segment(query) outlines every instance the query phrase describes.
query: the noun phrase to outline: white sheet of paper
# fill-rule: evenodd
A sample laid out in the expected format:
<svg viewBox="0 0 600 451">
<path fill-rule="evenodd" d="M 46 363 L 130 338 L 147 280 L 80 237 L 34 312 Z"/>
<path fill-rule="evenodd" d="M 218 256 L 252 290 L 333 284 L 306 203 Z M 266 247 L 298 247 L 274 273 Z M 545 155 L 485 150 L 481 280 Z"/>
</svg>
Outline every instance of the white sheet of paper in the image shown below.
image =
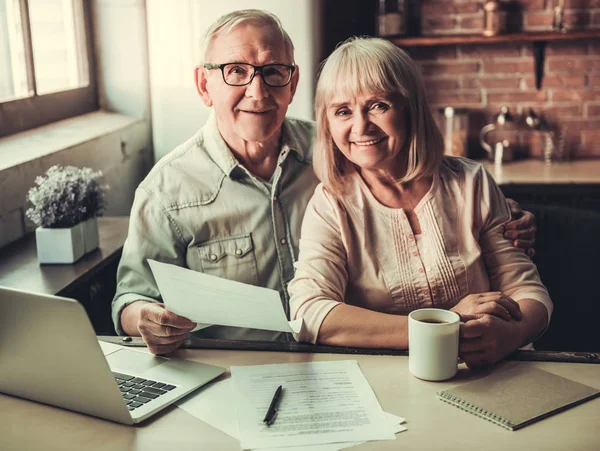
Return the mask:
<svg viewBox="0 0 600 451">
<path fill-rule="evenodd" d="M 111 354 L 123 348 L 122 346 L 116 345 L 111 343 L 105 342 L 98 340 L 98 342 L 103 352 L 104 356 L 110 355 Z"/>
<path fill-rule="evenodd" d="M 378 440 L 395 440 L 395 435 L 369 384 L 359 368 L 357 361 L 341 361 L 315 362 L 250 366 L 232 366 L 231 370 L 241 445 L 243 449 L 283 447 Z M 270 427 L 264 426 L 263 419 L 276 389 L 280 385 L 284 386 L 275 423 Z"/>
<path fill-rule="evenodd" d="M 402 424 L 406 422 L 405 418 L 396 416 L 387 412 L 385 412 L 386 416 L 387 419 L 394 429 L 394 433 L 398 433 L 403 432 L 407 430 L 407 427 Z"/>
<path fill-rule="evenodd" d="M 231 413 L 235 411 L 235 401 L 233 391 L 232 379 L 229 378 L 221 381 L 209 384 L 176 403 L 177 406 L 193 416 L 239 440 L 239 432 L 236 416 Z M 286 451 L 335 451 L 360 444 L 365 442 L 348 442 L 343 444 L 338 443 L 297 447 L 272 448 L 268 451 L 276 451 L 280 449 Z M 406 427 L 401 424 L 405 422 L 404 418 L 385 412 L 386 419 L 393 428 L 395 433 L 406 431 Z"/>
<path fill-rule="evenodd" d="M 287 320 L 279 295 L 277 291 L 225 279 L 180 267 L 147 259 L 155 278 L 164 302 L 169 310 L 192 321 L 200 323 L 298 333 L 302 325 L 302 319 L 291 321 Z"/>
<path fill-rule="evenodd" d="M 362 442 L 356 442 L 334 443 L 315 445 L 285 447 L 254 449 L 251 451 L 338 451 L 344 449 L 353 447 L 365 443 L 364 441 Z M 384 412 L 389 423 L 395 433 L 405 432 L 407 428 L 399 423 L 404 422 L 406 419 Z"/>
<path fill-rule="evenodd" d="M 175 403 L 180 408 L 192 415 L 217 429 L 222 431 L 234 438 L 239 440 L 239 435 L 236 415 L 234 414 L 235 410 L 235 401 L 233 395 L 231 377 L 224 380 L 209 384 L 199 389 Z"/>
</svg>

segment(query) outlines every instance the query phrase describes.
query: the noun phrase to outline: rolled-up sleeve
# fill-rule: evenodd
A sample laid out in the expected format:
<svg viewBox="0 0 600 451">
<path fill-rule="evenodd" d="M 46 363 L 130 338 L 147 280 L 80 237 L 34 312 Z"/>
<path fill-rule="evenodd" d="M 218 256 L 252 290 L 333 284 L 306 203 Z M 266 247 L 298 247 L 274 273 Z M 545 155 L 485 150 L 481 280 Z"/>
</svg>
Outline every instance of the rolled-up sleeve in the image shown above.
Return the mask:
<svg viewBox="0 0 600 451">
<path fill-rule="evenodd" d="M 162 206 L 152 192 L 140 185 L 136 191 L 131 213 L 128 234 L 124 247 L 117 273 L 117 282 L 116 293 L 112 303 L 112 319 L 116 332 L 120 335 L 124 335 L 120 320 L 121 312 L 127 305 L 140 300 L 152 302 L 161 302 L 160 293 L 147 261 L 151 259 L 180 266 L 185 266 L 185 249 L 181 233 L 166 210 Z"/>
<path fill-rule="evenodd" d="M 347 269 L 347 255 L 343 242 L 344 236 L 343 229 L 340 225 L 345 213 L 337 202 L 319 185 L 309 203 L 303 221 L 299 246 L 299 258 L 295 265 L 295 276 L 288 288 L 290 299 L 290 315 L 292 319 L 303 318 L 304 324 L 302 331 L 294 336 L 296 340 L 316 343 L 322 322 L 332 309 L 344 301 L 348 278 Z"/>
<path fill-rule="evenodd" d="M 504 238 L 504 226 L 510 219 L 510 212 L 504 196 L 498 186 L 489 174 L 482 168 L 479 174 L 481 187 L 479 191 L 481 195 L 480 204 L 481 218 L 479 242 L 490 281 L 490 288 L 495 291 L 500 291 L 517 301 L 524 299 L 532 299 L 542 303 L 546 308 L 548 316 L 548 325 L 554 308 L 547 289 L 542 283 L 536 266 L 528 256 L 521 250 L 513 246 L 512 241 Z"/>
</svg>

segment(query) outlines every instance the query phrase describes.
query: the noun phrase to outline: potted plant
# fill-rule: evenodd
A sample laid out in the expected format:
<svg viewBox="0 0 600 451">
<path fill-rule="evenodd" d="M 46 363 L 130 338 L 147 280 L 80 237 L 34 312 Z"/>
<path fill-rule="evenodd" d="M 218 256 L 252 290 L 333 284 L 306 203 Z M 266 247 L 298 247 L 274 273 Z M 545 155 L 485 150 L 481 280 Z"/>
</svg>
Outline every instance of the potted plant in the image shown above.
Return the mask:
<svg viewBox="0 0 600 451">
<path fill-rule="evenodd" d="M 87 253 L 97 248 L 99 244 L 97 218 L 104 213 L 104 191 L 109 187 L 101 184 L 102 171 L 95 172 L 90 168 L 81 168 L 56 165 L 48 169 L 45 175 L 36 177 L 35 184 L 28 192 L 27 199 L 33 206 L 26 211 L 26 216 L 38 226 L 36 230 L 36 243 L 39 263 L 73 263 Z"/>
</svg>

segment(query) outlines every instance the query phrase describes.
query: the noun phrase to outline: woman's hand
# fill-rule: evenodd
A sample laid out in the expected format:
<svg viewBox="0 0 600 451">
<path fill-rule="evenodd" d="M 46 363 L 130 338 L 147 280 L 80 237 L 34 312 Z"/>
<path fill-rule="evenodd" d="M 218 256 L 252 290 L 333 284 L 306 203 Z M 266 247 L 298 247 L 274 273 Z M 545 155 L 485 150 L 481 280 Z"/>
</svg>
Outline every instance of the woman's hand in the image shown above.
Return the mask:
<svg viewBox="0 0 600 451">
<path fill-rule="evenodd" d="M 534 341 L 548 324 L 548 312 L 546 308 L 541 302 L 531 299 L 521 299 L 519 303 L 524 318 L 519 321 L 507 321 L 491 315 L 484 315 L 480 317 L 463 317 L 464 324 L 460 324 L 459 357 L 470 367 L 476 367 L 495 363 L 526 344 Z"/>
<path fill-rule="evenodd" d="M 465 321 L 468 318 L 481 318 L 485 315 L 491 315 L 506 321 L 523 319 L 519 304 L 509 297 L 500 292 L 486 292 L 484 293 L 472 294 L 465 297 L 458 302 L 451 310 L 461 316 L 461 320 Z"/>
<path fill-rule="evenodd" d="M 470 319 L 460 326 L 459 356 L 467 366 L 471 368 L 490 365 L 502 359 L 518 348 L 523 344 L 523 340 L 516 322 L 512 321 L 507 321 L 491 315 L 484 315 L 483 317 Z"/>
</svg>

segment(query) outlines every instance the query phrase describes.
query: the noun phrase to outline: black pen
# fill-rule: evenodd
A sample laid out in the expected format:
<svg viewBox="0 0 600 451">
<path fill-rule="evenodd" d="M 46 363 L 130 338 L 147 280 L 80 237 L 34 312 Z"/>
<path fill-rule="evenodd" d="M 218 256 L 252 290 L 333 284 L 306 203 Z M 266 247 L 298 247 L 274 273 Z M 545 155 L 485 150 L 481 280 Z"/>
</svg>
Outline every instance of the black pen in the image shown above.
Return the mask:
<svg viewBox="0 0 600 451">
<path fill-rule="evenodd" d="M 277 411 L 277 406 L 280 399 L 283 388 L 281 384 L 276 390 L 270 404 L 264 419 L 263 421 L 267 427 L 274 423 Z"/>
</svg>

